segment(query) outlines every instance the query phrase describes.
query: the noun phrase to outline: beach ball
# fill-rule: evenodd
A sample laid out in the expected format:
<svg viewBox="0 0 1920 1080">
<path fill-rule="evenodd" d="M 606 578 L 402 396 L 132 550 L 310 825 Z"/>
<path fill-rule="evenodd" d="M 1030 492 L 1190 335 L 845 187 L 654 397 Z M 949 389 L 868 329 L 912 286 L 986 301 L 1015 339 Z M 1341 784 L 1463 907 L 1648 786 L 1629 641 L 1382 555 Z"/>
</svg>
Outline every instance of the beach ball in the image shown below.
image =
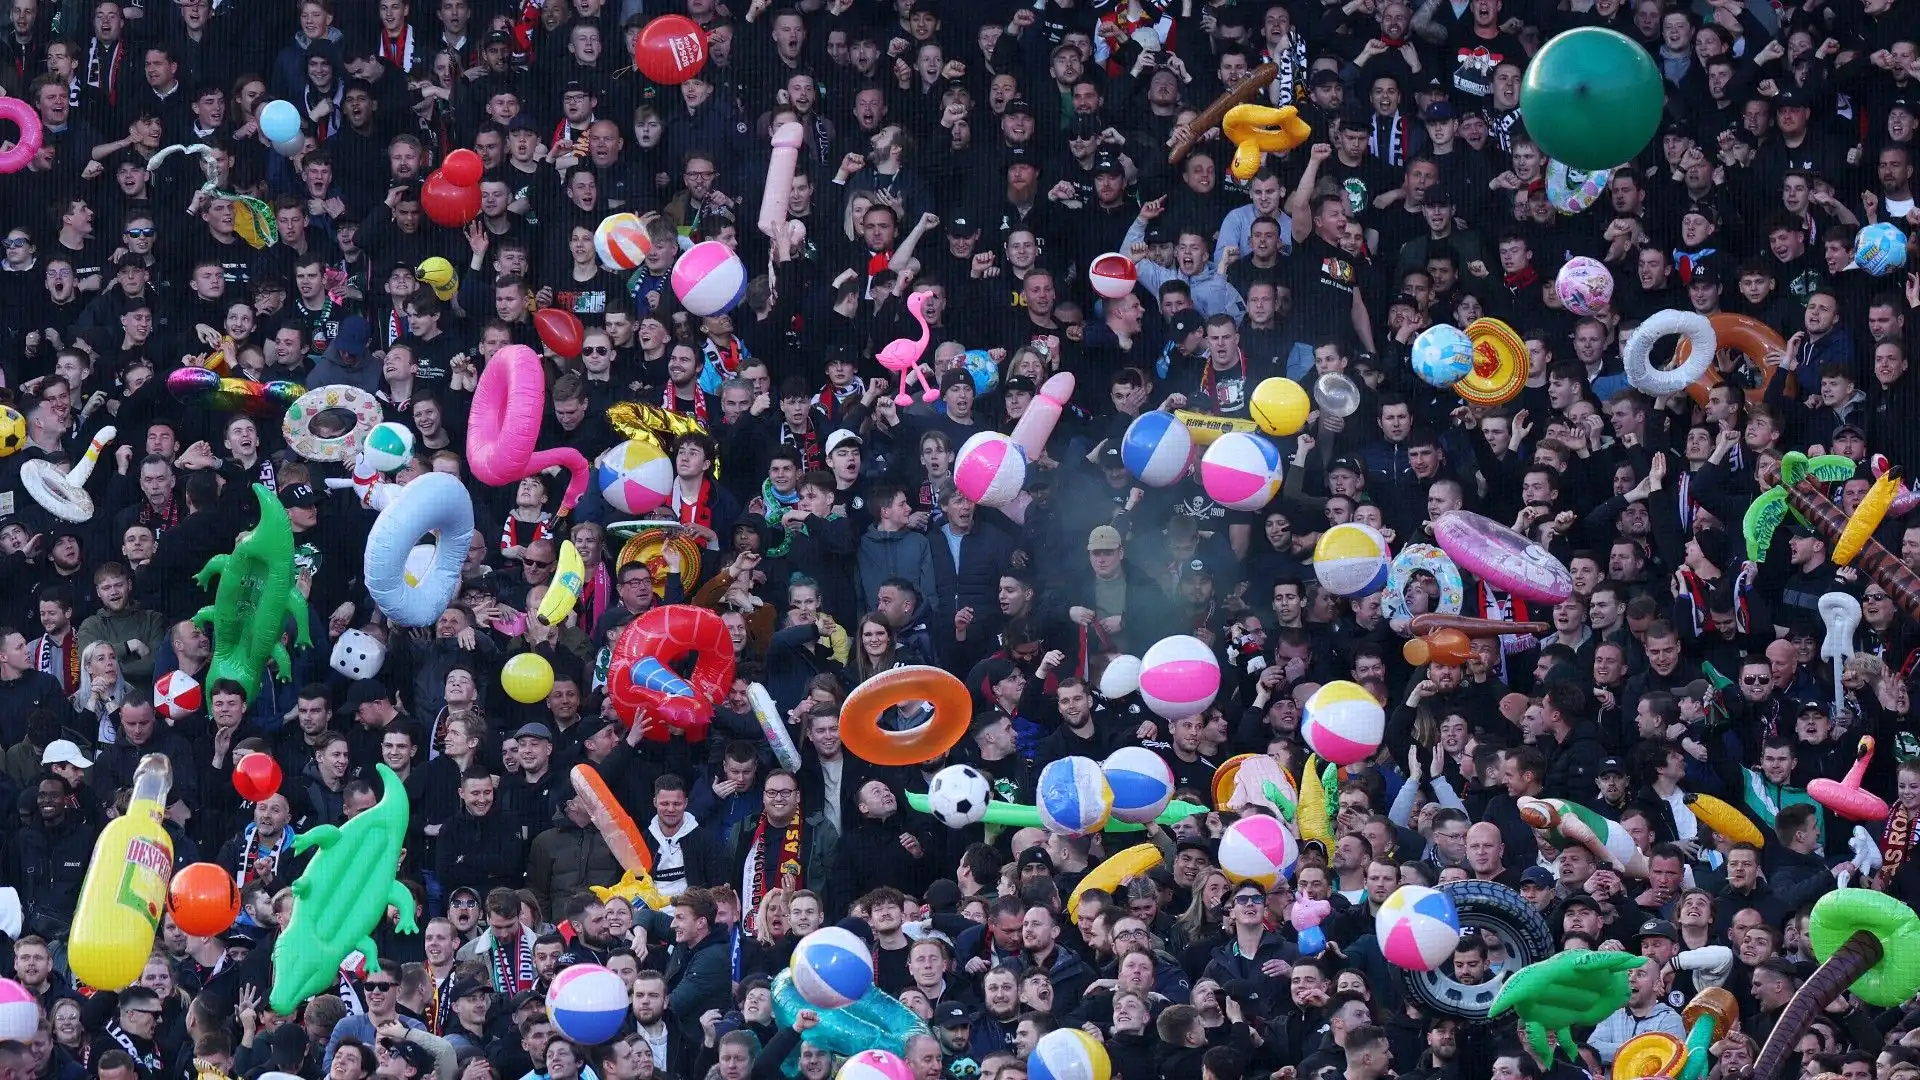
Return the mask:
<svg viewBox="0 0 1920 1080">
<path fill-rule="evenodd" d="M 1048 831 L 1067 836 L 1084 836 L 1104 829 L 1111 815 L 1113 794 L 1098 762 L 1082 756 L 1068 756 L 1048 762 L 1040 774 L 1036 787 L 1036 802 L 1041 823 Z"/>
<path fill-rule="evenodd" d="M 1030 1080 L 1111 1080 L 1111 1065 L 1107 1050 L 1101 1042 L 1079 1027 L 1062 1027 L 1049 1032 L 1036 1041 L 1027 1062 L 1027 1069 Z"/>
<path fill-rule="evenodd" d="M 962 367 L 970 376 L 977 395 L 986 395 L 998 387 L 1000 373 L 998 365 L 988 350 L 972 349 L 963 354 Z"/>
<path fill-rule="evenodd" d="M 847 1058 L 836 1075 L 836 1080 L 913 1080 L 913 1071 L 902 1058 L 888 1051 L 877 1049 L 867 1049 Z"/>
<path fill-rule="evenodd" d="M 169 910 L 180 929 L 189 935 L 206 937 L 218 934 L 229 928 L 240 913 L 241 899 L 232 870 L 214 863 L 198 862 L 183 867 L 172 876 L 168 886 Z"/>
<path fill-rule="evenodd" d="M 1563 265 L 1556 276 L 1555 289 L 1563 307 L 1579 316 L 1590 317 L 1597 315 L 1610 303 L 1614 287 L 1613 276 L 1603 262 L 1586 256 L 1576 256 Z"/>
<path fill-rule="evenodd" d="M 1891 222 L 1880 222 L 1861 229 L 1856 238 L 1853 261 L 1872 276 L 1882 276 L 1904 266 L 1906 262 L 1906 236 Z"/>
<path fill-rule="evenodd" d="M 698 75 L 707 60 L 707 38 L 699 25 L 685 15 L 667 14 L 655 17 L 644 26 L 636 38 L 633 46 L 635 66 L 648 81 L 663 85 L 679 85 Z"/>
<path fill-rule="evenodd" d="M 1325 684 L 1309 698 L 1302 711 L 1300 730 L 1309 747 L 1321 758 L 1340 766 L 1352 765 L 1364 760 L 1377 750 L 1384 734 L 1385 711 L 1376 698 L 1365 688 L 1351 681 L 1337 680 Z"/>
<path fill-rule="evenodd" d="M 36 998 L 21 984 L 11 979 L 0 978 L 0 1041 L 30 1042 L 36 1034 L 39 1017 L 39 1007 Z"/>
<path fill-rule="evenodd" d="M 1222 871 L 1235 883 L 1251 882 L 1268 889 L 1278 880 L 1290 874 L 1298 857 L 1298 843 L 1290 830 L 1279 819 L 1261 814 L 1251 814 L 1234 822 L 1226 828 L 1220 839 L 1217 861 Z"/>
<path fill-rule="evenodd" d="M 1203 712 L 1213 701 L 1220 687 L 1221 677 L 1217 659 L 1211 648 L 1190 635 L 1173 635 L 1156 641 L 1141 658 L 1139 689 L 1144 701 L 1154 713 L 1170 721 Z"/>
<path fill-rule="evenodd" d="M 1122 298 L 1132 291 L 1137 283 L 1137 273 L 1134 263 L 1124 255 L 1116 252 L 1109 252 L 1095 258 L 1090 265 L 1089 280 L 1095 292 L 1102 297 L 1110 300 Z"/>
<path fill-rule="evenodd" d="M 1126 697 L 1138 691 L 1142 666 L 1140 658 L 1122 653 L 1113 657 L 1101 675 L 1097 689 L 1101 696 L 1111 701 Z"/>
<path fill-rule="evenodd" d="M 1634 159 L 1647 145 L 1660 125 L 1665 98 L 1663 76 L 1644 46 L 1615 30 L 1589 25 L 1555 35 L 1534 54 L 1522 78 L 1520 101 L 1528 132 L 1544 154 L 1573 168 L 1591 171 L 1611 168 Z"/>
<path fill-rule="evenodd" d="M 1249 403 L 1249 414 L 1261 431 L 1271 436 L 1282 437 L 1294 435 L 1304 426 L 1312 404 L 1305 390 L 1292 380 L 1284 377 L 1269 377 L 1256 385 Z"/>
<path fill-rule="evenodd" d="M 156 710 L 162 717 L 171 720 L 178 720 L 199 712 L 204 702 L 203 688 L 199 681 L 184 672 L 176 670 L 168 673 L 156 681 L 154 689 L 154 702 Z"/>
<path fill-rule="evenodd" d="M 624 514 L 645 514 L 665 503 L 669 497 L 674 477 L 673 461 L 653 442 L 630 439 L 617 444 L 600 455 L 595 464 L 596 483 L 605 501 Z"/>
<path fill-rule="evenodd" d="M 363 445 L 362 451 L 366 464 L 378 473 L 387 474 L 393 473 L 405 466 L 412 456 L 414 448 L 414 439 L 412 431 L 400 423 L 383 422 L 371 428 Z"/>
<path fill-rule="evenodd" d="M 981 431 L 968 438 L 953 461 L 953 477 L 956 488 L 966 498 L 983 506 L 998 507 L 1006 505 L 1021 493 L 1026 479 L 1027 465 L 1025 454 L 1009 435 L 993 431 Z"/>
<path fill-rule="evenodd" d="M 1463 330 L 1450 324 L 1437 324 L 1420 333 L 1410 349 L 1410 362 L 1415 375 L 1428 384 L 1440 389 L 1449 389 L 1473 369 L 1473 345 Z"/>
<path fill-rule="evenodd" d="M 1462 934 L 1460 918 L 1453 900 L 1440 890 L 1417 885 L 1402 885 L 1382 903 L 1375 920 L 1376 937 L 1384 958 L 1398 967 L 1413 971 L 1432 971 L 1447 961 L 1455 951 Z"/>
<path fill-rule="evenodd" d="M 1144 412 L 1129 424 L 1121 443 L 1121 461 L 1134 477 L 1147 487 L 1164 487 L 1176 482 L 1186 474 L 1192 456 L 1193 444 L 1191 433 L 1185 424 L 1168 412 L 1155 410 Z"/>
<path fill-rule="evenodd" d="M 1361 523 L 1351 522 L 1331 527 L 1324 532 L 1314 548 L 1313 565 L 1319 583 L 1336 595 L 1347 598 L 1369 595 L 1385 586 L 1390 563 L 1390 556 L 1385 538 L 1376 529 Z"/>
<path fill-rule="evenodd" d="M 501 686 L 512 699 L 523 704 L 531 704 L 545 701 L 553 686 L 554 672 L 549 661 L 543 656 L 534 652 L 522 652 L 509 658 L 501 670 Z"/>
<path fill-rule="evenodd" d="M 826 926 L 806 935 L 795 947 L 791 961 L 791 972 L 794 986 L 804 1000 L 819 1009 L 833 1009 L 843 1007 L 861 999 L 873 985 L 874 961 L 867 943 L 850 931 L 838 926 Z"/>
<path fill-rule="evenodd" d="M 1106 758 L 1102 765 L 1113 799 L 1112 815 L 1119 820 L 1136 824 L 1152 823 L 1172 799 L 1175 782 L 1169 764 L 1157 753 L 1142 746 L 1127 746 L 1117 750 Z"/>
<path fill-rule="evenodd" d="M 1260 436 L 1244 432 L 1229 432 L 1219 436 L 1205 451 L 1200 466 L 1202 486 L 1208 496 L 1231 510 L 1252 511 L 1261 509 L 1276 496 L 1282 481 L 1281 455 L 1273 444 Z"/>
<path fill-rule="evenodd" d="M 671 271 L 671 284 L 675 295 L 689 312 L 699 317 L 721 314 L 731 310 L 743 297 L 747 279 L 745 268 L 733 251 L 720 241 L 708 240 L 695 245 L 679 257 Z"/>
<path fill-rule="evenodd" d="M 609 270 L 628 271 L 638 268 L 650 253 L 652 246 L 644 225 L 636 214 L 629 212 L 619 212 L 604 218 L 595 229 L 594 239 L 595 247 L 600 263 Z"/>
<path fill-rule="evenodd" d="M 547 1011 L 553 1026 L 567 1039 L 585 1045 L 596 1045 L 609 1041 L 618 1033 L 628 1014 L 628 996 L 625 984 L 617 974 L 598 964 L 582 963 L 568 966 L 556 973 L 546 996 Z"/>
<path fill-rule="evenodd" d="M 9 456 L 24 447 L 28 439 L 26 420 L 21 413 L 7 406 L 0 406 L 0 457 Z"/>
</svg>

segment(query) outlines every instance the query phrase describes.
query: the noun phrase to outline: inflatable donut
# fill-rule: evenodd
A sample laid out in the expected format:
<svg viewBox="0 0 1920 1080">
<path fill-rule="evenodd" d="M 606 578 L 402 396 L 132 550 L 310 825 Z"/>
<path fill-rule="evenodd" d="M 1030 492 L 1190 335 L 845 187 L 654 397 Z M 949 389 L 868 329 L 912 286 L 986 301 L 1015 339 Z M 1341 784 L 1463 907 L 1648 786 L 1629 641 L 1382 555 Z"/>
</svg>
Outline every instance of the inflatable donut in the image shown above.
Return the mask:
<svg viewBox="0 0 1920 1080">
<path fill-rule="evenodd" d="M 714 706 L 726 698 L 732 689 L 735 661 L 733 644 L 722 617 L 707 609 L 685 604 L 655 606 L 626 627 L 614 644 L 607 689 L 617 715 L 628 724 L 641 723 L 643 736 L 652 741 L 665 741 L 677 731 L 695 743 L 705 739 Z M 692 675 L 683 681 L 669 667 L 691 653 L 698 656 Z"/>
<path fill-rule="evenodd" d="M 1637 327 L 1622 350 L 1623 364 L 1630 384 L 1643 392 L 1656 397 L 1680 393 L 1703 376 L 1712 361 L 1716 345 L 1716 335 L 1709 319 L 1696 313 L 1668 309 L 1653 314 Z M 1686 352 L 1677 357 L 1673 368 L 1657 369 L 1650 362 L 1650 351 L 1659 338 L 1674 334 L 1681 335 L 1689 343 Z"/>
<path fill-rule="evenodd" d="M 1086 875 L 1072 891 L 1067 901 L 1066 912 L 1073 923 L 1079 924 L 1079 900 L 1088 890 L 1099 889 L 1114 895 L 1127 879 L 1144 874 L 1161 864 L 1164 857 L 1156 845 L 1147 843 L 1133 846 L 1108 857 Z"/>
<path fill-rule="evenodd" d="M 770 694 L 762 684 L 756 682 L 749 685 L 748 697 L 763 733 L 767 737 L 777 763 L 784 769 L 797 772 L 801 766 L 801 758 L 787 726 Z"/>
<path fill-rule="evenodd" d="M 555 465 L 567 469 L 570 475 L 560 513 L 568 513 L 585 491 L 590 464 L 579 451 L 566 447 L 535 452 L 545 410 L 546 396 L 545 375 L 538 356 L 527 346 L 511 345 L 500 349 L 484 368 L 474 393 L 468 428 L 467 457 L 474 476 L 487 485 L 504 487 Z"/>
<path fill-rule="evenodd" d="M 1485 407 L 1501 405 L 1518 396 L 1527 381 L 1530 363 L 1529 354 L 1523 340 L 1510 326 L 1501 320 L 1482 317 L 1469 324 L 1464 330 L 1473 345 L 1473 369 L 1453 385 L 1455 393 L 1470 404 Z"/>
<path fill-rule="evenodd" d="M 1495 587 L 1532 602 L 1556 604 L 1572 593 L 1572 579 L 1567 569 L 1544 548 L 1511 529 L 1470 511 L 1456 510 L 1445 512 L 1432 523 L 1436 542 L 1458 566 Z"/>
<path fill-rule="evenodd" d="M 305 460 L 317 462 L 344 462 L 353 460 L 373 427 L 383 421 L 383 409 L 374 395 L 357 387 L 335 384 L 308 390 L 289 406 L 282 423 L 282 432 L 287 446 Z M 323 414 L 335 410 L 348 410 L 355 419 L 351 428 L 335 436 L 321 436 L 313 431 L 313 422 Z"/>
<path fill-rule="evenodd" d="M 959 678 L 941 668 L 909 664 L 875 675 L 856 688 L 844 701 L 841 711 L 841 739 L 848 752 L 874 765 L 904 766 L 921 764 L 947 752 L 966 734 L 973 714 L 970 694 Z M 919 727 L 904 732 L 882 731 L 878 719 L 887 709 L 904 702 L 925 700 L 933 704 L 933 716 Z"/>
<path fill-rule="evenodd" d="M 44 135 L 42 122 L 35 108 L 23 97 L 0 97 L 0 119 L 13 123 L 18 129 L 19 134 L 13 145 L 0 154 L 0 174 L 10 174 L 18 172 L 27 166 L 42 147 Z"/>
<path fill-rule="evenodd" d="M 1411 614 L 1406 602 L 1405 594 L 1415 572 L 1424 570 L 1434 578 L 1440 590 L 1435 612 L 1445 614 L 1459 614 L 1463 605 L 1463 585 L 1459 568 L 1445 551 L 1433 545 L 1414 543 L 1407 545 L 1391 560 L 1386 587 L 1382 595 L 1382 614 L 1390 621 L 1409 618 Z"/>
<path fill-rule="evenodd" d="M 1720 313 L 1709 319 L 1719 348 L 1740 353 L 1761 375 L 1757 385 L 1747 389 L 1744 394 L 1751 403 L 1764 401 L 1767 389 L 1779 370 L 1768 357 L 1770 352 L 1785 352 L 1785 339 L 1772 327 L 1751 315 Z M 1695 404 L 1706 405 L 1710 388 L 1723 381 L 1717 365 L 1709 364 L 1703 377 L 1688 385 L 1687 392 Z M 1684 341 L 1676 355 L 1676 364 L 1687 359 L 1688 346 Z"/>
<path fill-rule="evenodd" d="M 367 538 L 364 560 L 365 586 L 379 609 L 393 624 L 409 627 L 431 626 L 452 601 L 458 589 L 474 526 L 473 504 L 464 484 L 449 473 L 427 472 L 400 488 L 375 520 Z M 431 570 L 415 583 L 409 582 L 406 565 L 410 549 L 426 535 L 433 534 Z"/>
</svg>

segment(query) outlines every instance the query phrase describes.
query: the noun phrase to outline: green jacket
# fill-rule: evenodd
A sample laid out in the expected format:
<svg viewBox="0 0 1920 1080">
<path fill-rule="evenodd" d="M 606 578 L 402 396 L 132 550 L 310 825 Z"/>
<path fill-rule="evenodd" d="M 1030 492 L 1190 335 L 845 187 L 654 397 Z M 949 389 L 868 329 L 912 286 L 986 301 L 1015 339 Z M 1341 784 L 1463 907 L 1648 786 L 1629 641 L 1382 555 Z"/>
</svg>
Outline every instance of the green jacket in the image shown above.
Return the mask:
<svg viewBox="0 0 1920 1080">
<path fill-rule="evenodd" d="M 106 641 L 112 644 L 123 676 L 130 685 L 150 688 L 154 680 L 154 657 L 166 629 L 166 619 L 158 612 L 140 607 L 136 604 L 116 615 L 103 610 L 86 619 L 77 630 L 78 647 L 84 650 L 95 641 Z M 145 649 L 144 655 L 136 655 L 126 644 L 134 640 L 140 641 Z"/>
</svg>

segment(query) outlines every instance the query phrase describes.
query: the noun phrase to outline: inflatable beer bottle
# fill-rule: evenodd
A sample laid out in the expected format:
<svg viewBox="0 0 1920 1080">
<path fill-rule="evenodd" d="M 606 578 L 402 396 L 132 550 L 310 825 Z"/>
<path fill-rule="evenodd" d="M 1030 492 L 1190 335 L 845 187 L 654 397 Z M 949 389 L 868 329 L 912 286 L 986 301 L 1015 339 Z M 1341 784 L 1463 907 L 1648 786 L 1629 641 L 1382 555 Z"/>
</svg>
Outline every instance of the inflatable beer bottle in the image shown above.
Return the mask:
<svg viewBox="0 0 1920 1080">
<path fill-rule="evenodd" d="M 151 951 L 165 903 L 173 862 L 172 840 L 162 827 L 172 772 L 165 754 L 148 754 L 137 767 L 127 813 L 107 824 L 96 843 L 83 884 L 69 937 L 68 958 L 74 977 L 94 989 L 118 991 L 130 985 L 140 977 Z"/>
</svg>

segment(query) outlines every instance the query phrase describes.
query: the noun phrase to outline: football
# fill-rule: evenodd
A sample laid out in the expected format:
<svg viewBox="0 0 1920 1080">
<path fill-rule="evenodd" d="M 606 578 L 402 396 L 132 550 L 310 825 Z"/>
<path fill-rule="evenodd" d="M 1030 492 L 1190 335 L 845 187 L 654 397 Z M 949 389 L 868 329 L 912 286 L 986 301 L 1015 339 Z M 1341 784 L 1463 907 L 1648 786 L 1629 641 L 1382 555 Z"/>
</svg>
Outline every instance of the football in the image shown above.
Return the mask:
<svg viewBox="0 0 1920 1080">
<path fill-rule="evenodd" d="M 977 823 L 984 818 L 991 788 L 986 777 L 971 765 L 957 764 L 944 768 L 934 775 L 928 790 L 929 811 L 940 823 L 950 828 L 958 828 Z"/>
<path fill-rule="evenodd" d="M 0 457 L 10 456 L 24 447 L 27 441 L 27 427 L 23 415 L 10 407 L 0 406 Z"/>
</svg>

